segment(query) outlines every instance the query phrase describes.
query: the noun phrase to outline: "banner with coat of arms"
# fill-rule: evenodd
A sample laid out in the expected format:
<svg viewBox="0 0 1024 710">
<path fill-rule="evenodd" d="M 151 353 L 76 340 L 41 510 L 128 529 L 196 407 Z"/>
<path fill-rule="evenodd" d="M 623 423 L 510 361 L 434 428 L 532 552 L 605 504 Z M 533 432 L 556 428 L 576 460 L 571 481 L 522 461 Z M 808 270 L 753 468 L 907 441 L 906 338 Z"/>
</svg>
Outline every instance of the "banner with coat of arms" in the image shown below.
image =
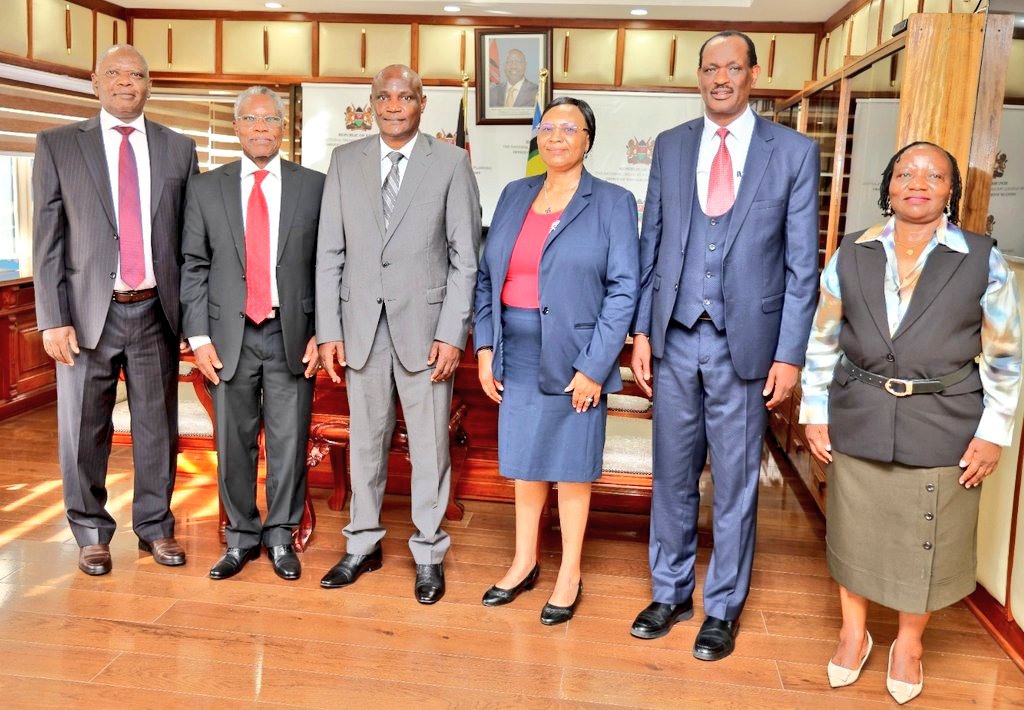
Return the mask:
<svg viewBox="0 0 1024 710">
<path fill-rule="evenodd" d="M 703 114 L 700 95 L 633 92 L 574 91 L 554 93 L 582 98 L 593 107 L 597 123 L 597 139 L 584 165 L 594 175 L 632 190 L 642 208 L 657 133 Z M 370 87 L 365 84 L 316 84 L 303 84 L 302 165 L 324 172 L 328 170 L 331 152 L 336 146 L 377 133 L 370 102 Z M 530 125 L 476 125 L 474 89 L 470 89 L 468 114 L 472 144 L 472 163 L 480 188 L 484 224 L 489 223 L 499 197 L 506 184 L 524 176 Z M 421 131 L 443 140 L 455 143 L 462 95 L 462 87 L 426 87 L 427 106 L 421 121 Z"/>
</svg>

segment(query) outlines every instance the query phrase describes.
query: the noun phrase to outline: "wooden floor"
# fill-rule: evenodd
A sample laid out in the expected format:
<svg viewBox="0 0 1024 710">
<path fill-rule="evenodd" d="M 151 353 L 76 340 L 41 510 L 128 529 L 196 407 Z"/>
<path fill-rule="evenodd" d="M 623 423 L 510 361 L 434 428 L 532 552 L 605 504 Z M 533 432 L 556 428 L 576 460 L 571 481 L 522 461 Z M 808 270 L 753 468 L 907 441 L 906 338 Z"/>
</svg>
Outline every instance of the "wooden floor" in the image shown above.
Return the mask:
<svg viewBox="0 0 1024 710">
<path fill-rule="evenodd" d="M 513 510 L 506 504 L 467 502 L 465 520 L 448 526 L 454 542 L 446 561 L 448 595 L 432 608 L 414 602 L 407 498 L 388 497 L 385 510 L 384 567 L 345 590 L 324 591 L 317 581 L 344 551 L 340 531 L 346 517 L 327 510 L 326 491 L 315 491 L 319 524 L 299 582 L 287 583 L 275 577 L 265 556 L 233 580 L 214 582 L 205 576 L 221 552 L 215 533 L 215 483 L 209 475 L 180 476 L 174 502 L 178 537 L 190 555 L 186 567 L 164 568 L 138 552 L 130 524 L 130 449 L 115 449 L 110 470 L 111 509 L 121 525 L 112 544 L 114 569 L 110 575 L 91 579 L 76 570 L 77 549 L 64 520 L 53 434 L 55 408 L 49 407 L 0 424 L 0 705 L 6 708 L 150 708 L 187 707 L 418 708 L 450 707 L 853 708 L 895 706 L 885 691 L 886 650 L 895 633 L 895 615 L 875 608 L 869 625 L 877 645 L 858 684 L 835 692 L 827 687 L 825 669 L 840 624 L 837 597 L 823 558 L 823 521 L 796 483 L 768 461 L 763 469 L 755 571 L 735 654 L 713 665 L 693 659 L 691 648 L 702 614 L 655 641 L 637 641 L 627 633 L 633 617 L 649 600 L 645 517 L 595 513 L 585 549 L 584 598 L 573 621 L 550 629 L 537 619 L 554 580 L 558 561 L 556 532 L 547 536 L 539 586 L 506 608 L 490 609 L 479 604 L 482 592 L 502 574 L 512 555 Z M 913 708 L 1024 707 L 1024 677 L 961 604 L 936 614 L 926 637 L 926 689 Z M 703 536 L 697 581 L 703 580 L 709 542 Z"/>
</svg>

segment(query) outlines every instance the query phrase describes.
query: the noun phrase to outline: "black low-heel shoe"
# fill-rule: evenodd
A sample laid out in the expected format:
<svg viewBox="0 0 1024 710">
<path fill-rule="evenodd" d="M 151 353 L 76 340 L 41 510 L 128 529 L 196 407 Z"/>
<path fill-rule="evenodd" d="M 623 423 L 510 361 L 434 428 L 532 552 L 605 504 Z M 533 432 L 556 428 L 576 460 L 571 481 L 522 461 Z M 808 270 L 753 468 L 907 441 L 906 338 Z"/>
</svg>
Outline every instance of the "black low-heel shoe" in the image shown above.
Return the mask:
<svg viewBox="0 0 1024 710">
<path fill-rule="evenodd" d="M 539 576 L 540 569 L 538 562 L 531 571 L 520 583 L 509 589 L 503 589 L 496 586 L 493 586 L 485 592 L 482 598 L 482 604 L 489 607 L 495 607 L 511 603 L 520 594 L 524 591 L 532 590 Z"/>
<path fill-rule="evenodd" d="M 582 581 L 580 581 L 575 599 L 571 605 L 567 607 L 552 605 L 550 602 L 546 603 L 541 612 L 540 617 L 541 623 L 545 625 L 555 625 L 564 623 L 573 618 L 576 609 L 582 597 Z"/>
</svg>

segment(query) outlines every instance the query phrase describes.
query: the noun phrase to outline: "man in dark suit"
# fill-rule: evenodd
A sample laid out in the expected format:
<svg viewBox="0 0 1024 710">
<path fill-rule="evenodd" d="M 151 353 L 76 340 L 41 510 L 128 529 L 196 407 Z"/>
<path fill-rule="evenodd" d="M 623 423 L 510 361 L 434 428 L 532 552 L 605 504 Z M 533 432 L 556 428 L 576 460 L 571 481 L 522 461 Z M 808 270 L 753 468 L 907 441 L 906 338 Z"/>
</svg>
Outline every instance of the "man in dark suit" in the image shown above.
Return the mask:
<svg viewBox="0 0 1024 710">
<path fill-rule="evenodd" d="M 438 602 L 445 592 L 443 560 L 451 541 L 441 526 L 448 499 L 451 473 L 448 426 L 454 374 L 468 335 L 481 235 L 479 193 L 467 152 L 418 131 L 426 101 L 420 77 L 407 66 L 393 65 L 379 71 L 372 85 L 371 101 L 380 134 L 334 148 L 325 186 L 317 252 L 317 333 L 323 365 L 335 383 L 345 376 L 350 408 L 350 445 L 352 488 L 350 523 L 344 528 L 348 552 L 320 581 L 325 589 L 351 585 L 363 572 L 379 569 L 382 563 L 380 513 L 387 474 L 388 452 L 395 422 L 397 393 L 407 427 L 412 468 L 412 518 L 416 530 L 408 543 L 416 564 L 415 596 L 423 605 Z"/>
<path fill-rule="evenodd" d="M 276 93 L 265 87 L 253 86 L 241 94 L 234 105 L 234 127 L 244 158 L 193 178 L 188 186 L 183 237 L 182 297 L 183 329 L 195 354 L 196 364 L 211 384 L 214 404 L 220 498 L 228 515 L 227 551 L 210 571 L 210 578 L 224 579 L 234 575 L 265 546 L 276 574 L 286 580 L 298 579 L 302 569 L 292 546 L 292 533 L 301 520 L 306 489 L 305 457 L 312 403 L 313 379 L 319 362 L 314 333 L 314 273 L 317 229 L 324 175 L 279 158 L 284 125 L 284 106 Z M 261 419 L 266 433 L 267 467 L 267 514 L 262 523 L 256 504 L 258 441 Z"/>
<path fill-rule="evenodd" d="M 527 64 L 525 55 L 520 49 L 510 49 L 507 54 L 504 66 L 505 81 L 490 86 L 490 107 L 534 107 L 537 100 L 538 85 L 525 78 L 525 73 Z"/>
<path fill-rule="evenodd" d="M 59 450 L 67 518 L 80 549 L 79 568 L 88 575 L 104 575 L 112 569 L 109 544 L 117 524 L 105 508 L 107 497 L 105 481 L 112 434 L 112 415 L 119 372 L 124 369 L 130 408 L 134 466 L 133 528 L 143 549 L 162 565 L 184 565 L 186 555 L 175 539 L 170 502 L 176 470 L 180 223 L 186 180 L 198 169 L 194 142 L 142 116 L 151 87 L 146 60 L 130 45 L 116 45 L 101 55 L 91 79 L 102 112 L 89 120 L 43 131 L 38 135 L 33 174 L 34 218 L 33 255 L 37 318 L 46 353 L 57 362 Z"/>
<path fill-rule="evenodd" d="M 768 412 L 790 396 L 802 364 L 816 299 L 819 156 L 816 142 L 753 114 L 748 96 L 760 74 L 753 42 L 742 33 L 727 31 L 710 38 L 701 48 L 698 75 L 706 116 L 664 132 L 656 140 L 641 236 L 642 289 L 636 318 L 632 368 L 641 387 L 650 394 L 653 356 L 654 400 L 654 460 L 650 550 L 653 602 L 636 617 L 630 633 L 642 639 L 664 636 L 676 621 L 692 617 L 699 500 L 698 482 L 710 449 L 712 474 L 714 546 L 704 586 L 705 620 L 695 640 L 693 653 L 699 660 L 718 660 L 732 653 L 740 615 L 748 592 L 753 555 L 762 439 Z"/>
</svg>

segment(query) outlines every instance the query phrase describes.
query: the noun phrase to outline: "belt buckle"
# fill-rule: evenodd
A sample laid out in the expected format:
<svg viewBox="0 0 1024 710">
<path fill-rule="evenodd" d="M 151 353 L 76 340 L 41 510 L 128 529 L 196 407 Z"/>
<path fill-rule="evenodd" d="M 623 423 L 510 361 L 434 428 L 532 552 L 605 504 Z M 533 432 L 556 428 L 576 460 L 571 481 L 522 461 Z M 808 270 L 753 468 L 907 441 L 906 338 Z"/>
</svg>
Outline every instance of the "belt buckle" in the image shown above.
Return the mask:
<svg viewBox="0 0 1024 710">
<path fill-rule="evenodd" d="M 883 386 L 886 392 L 896 397 L 905 397 L 913 394 L 913 389 L 914 385 L 913 381 L 895 378 L 888 378 L 885 382 Z M 903 387 L 902 391 L 898 391 L 894 389 L 895 384 Z"/>
</svg>

